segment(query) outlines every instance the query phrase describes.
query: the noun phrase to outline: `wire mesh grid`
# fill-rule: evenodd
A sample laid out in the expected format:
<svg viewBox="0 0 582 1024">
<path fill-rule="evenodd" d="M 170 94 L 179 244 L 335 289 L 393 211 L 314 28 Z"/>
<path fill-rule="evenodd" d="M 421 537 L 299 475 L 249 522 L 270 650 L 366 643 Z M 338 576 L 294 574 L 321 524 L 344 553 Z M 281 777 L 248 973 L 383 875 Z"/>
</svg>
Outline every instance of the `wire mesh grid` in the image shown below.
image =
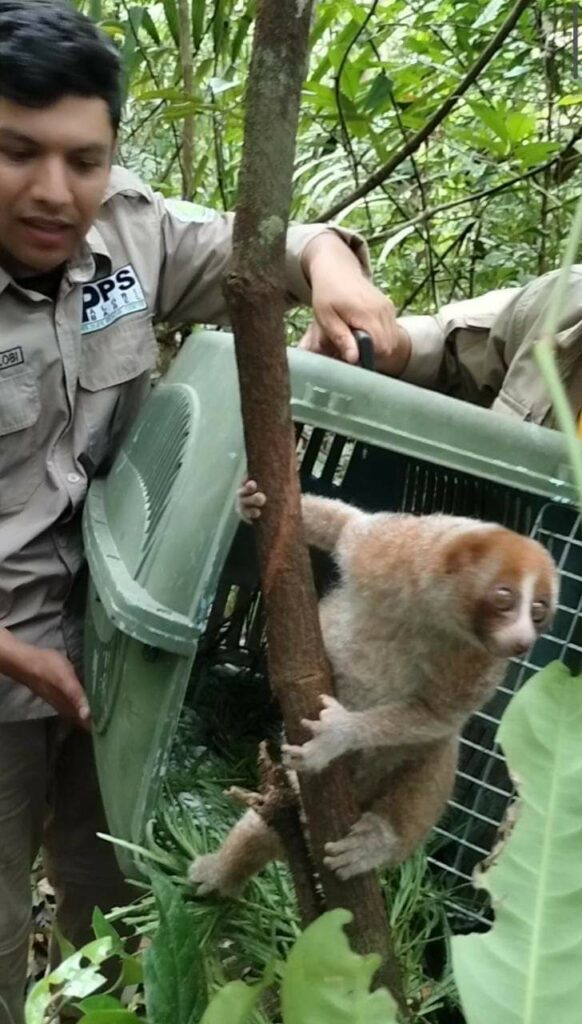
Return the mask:
<svg viewBox="0 0 582 1024">
<path fill-rule="evenodd" d="M 498 726 L 511 697 L 533 673 L 557 658 L 565 661 L 573 671 L 582 667 L 582 527 L 576 510 L 566 505 L 547 503 L 536 497 L 483 479 L 415 460 L 309 426 L 297 427 L 297 451 L 303 490 L 348 500 L 372 511 L 400 511 L 421 514 L 445 512 L 496 521 L 539 540 L 554 556 L 561 576 L 560 602 L 551 632 L 541 637 L 525 659 L 512 661 L 505 679 L 487 705 L 471 717 L 462 737 L 455 791 L 443 819 L 434 831 L 430 863 L 451 889 L 449 903 L 452 912 L 473 923 L 484 923 L 490 917 L 484 892 L 476 892 L 471 883 L 473 869 L 491 852 L 500 826 L 515 795 L 501 750 L 494 741 Z M 244 531 L 226 569 L 211 617 L 219 631 L 207 630 L 206 654 L 214 631 L 214 656 L 223 664 L 245 661 L 247 670 L 265 672 L 263 615 L 256 562 L 249 568 L 250 535 Z M 334 570 L 325 558 L 314 563 L 319 590 L 325 589 Z"/>
<path fill-rule="evenodd" d="M 580 613 L 582 608 L 582 537 L 581 520 L 575 509 L 556 504 L 542 506 L 530 533 L 552 553 L 560 573 L 560 600 L 551 632 L 542 636 L 525 658 L 513 660 L 504 680 L 489 703 L 471 718 L 461 739 L 461 753 L 455 793 L 444 822 L 435 828 L 435 834 L 442 840 L 437 851 L 430 859 L 433 865 L 445 874 L 454 886 L 453 907 L 476 921 L 486 921 L 489 914 L 484 894 L 479 898 L 470 886 L 473 870 L 490 852 L 503 819 L 516 794 L 509 777 L 502 752 L 495 742 L 495 735 L 502 716 L 512 696 L 534 673 L 554 660 L 563 660 L 572 671 L 580 671 L 582 660 L 582 633 Z"/>
</svg>

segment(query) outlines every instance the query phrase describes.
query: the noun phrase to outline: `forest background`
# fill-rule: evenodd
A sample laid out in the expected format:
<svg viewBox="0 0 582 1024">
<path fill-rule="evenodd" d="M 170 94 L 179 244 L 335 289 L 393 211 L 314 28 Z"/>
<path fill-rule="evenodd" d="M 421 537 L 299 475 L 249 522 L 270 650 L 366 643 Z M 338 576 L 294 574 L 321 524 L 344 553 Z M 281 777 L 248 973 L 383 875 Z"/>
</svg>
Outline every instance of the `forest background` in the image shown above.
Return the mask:
<svg viewBox="0 0 582 1024">
<path fill-rule="evenodd" d="M 578 166 L 582 158 L 582 79 L 578 79 L 578 5 L 558 0 L 523 2 L 468 0 L 326 0 L 317 5 L 298 136 L 293 217 L 299 220 L 333 219 L 364 232 L 371 247 L 377 283 L 392 296 L 400 312 L 428 311 L 451 300 L 521 283 L 558 265 L 580 186 Z M 164 0 L 158 4 L 125 0 L 77 0 L 76 6 L 95 19 L 123 50 L 127 103 L 117 159 L 166 195 L 179 196 L 216 209 L 234 209 L 243 129 L 243 104 L 257 0 Z M 431 130 L 448 98 L 457 92 L 516 6 L 521 16 L 450 112 Z M 411 156 L 403 152 L 418 133 L 428 130 L 426 138 Z M 371 186 L 372 175 L 383 180 L 357 199 L 354 194 Z M 397 163 L 384 177 L 382 168 Z"/>
</svg>

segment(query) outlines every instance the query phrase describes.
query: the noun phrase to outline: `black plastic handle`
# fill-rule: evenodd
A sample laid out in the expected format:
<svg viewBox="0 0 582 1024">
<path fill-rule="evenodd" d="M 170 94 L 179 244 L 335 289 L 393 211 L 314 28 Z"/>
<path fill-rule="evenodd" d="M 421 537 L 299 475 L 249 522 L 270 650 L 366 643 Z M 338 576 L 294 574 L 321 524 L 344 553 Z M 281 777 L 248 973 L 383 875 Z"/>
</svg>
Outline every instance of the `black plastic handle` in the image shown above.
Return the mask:
<svg viewBox="0 0 582 1024">
<path fill-rule="evenodd" d="M 374 353 L 374 347 L 372 337 L 366 331 L 358 329 L 353 329 L 352 331 L 358 347 L 359 355 L 359 364 L 362 368 L 373 371 L 375 362 Z"/>
</svg>

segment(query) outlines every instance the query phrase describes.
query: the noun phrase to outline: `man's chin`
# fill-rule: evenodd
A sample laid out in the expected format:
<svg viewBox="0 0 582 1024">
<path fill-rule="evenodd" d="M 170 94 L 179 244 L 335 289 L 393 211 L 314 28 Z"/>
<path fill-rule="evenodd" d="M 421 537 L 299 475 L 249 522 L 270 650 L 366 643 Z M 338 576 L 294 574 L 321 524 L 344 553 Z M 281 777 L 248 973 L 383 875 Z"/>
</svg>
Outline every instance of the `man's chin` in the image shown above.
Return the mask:
<svg viewBox="0 0 582 1024">
<path fill-rule="evenodd" d="M 71 257 L 72 253 L 66 250 L 50 253 L 34 251 L 20 251 L 16 253 L 8 251 L 0 246 L 0 266 L 13 277 L 18 278 L 31 277 L 49 273 L 58 269 Z"/>
</svg>

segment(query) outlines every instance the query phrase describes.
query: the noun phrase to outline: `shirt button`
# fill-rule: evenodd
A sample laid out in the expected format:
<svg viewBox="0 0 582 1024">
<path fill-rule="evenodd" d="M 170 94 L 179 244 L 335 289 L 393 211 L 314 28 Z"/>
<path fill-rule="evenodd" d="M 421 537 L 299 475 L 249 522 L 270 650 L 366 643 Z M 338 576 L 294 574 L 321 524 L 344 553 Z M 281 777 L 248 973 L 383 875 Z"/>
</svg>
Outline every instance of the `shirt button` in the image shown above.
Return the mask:
<svg viewBox="0 0 582 1024">
<path fill-rule="evenodd" d="M 67 474 L 67 478 L 68 482 L 72 484 L 76 484 L 80 482 L 81 481 L 81 477 L 76 473 L 72 472 L 72 473 Z"/>
</svg>

